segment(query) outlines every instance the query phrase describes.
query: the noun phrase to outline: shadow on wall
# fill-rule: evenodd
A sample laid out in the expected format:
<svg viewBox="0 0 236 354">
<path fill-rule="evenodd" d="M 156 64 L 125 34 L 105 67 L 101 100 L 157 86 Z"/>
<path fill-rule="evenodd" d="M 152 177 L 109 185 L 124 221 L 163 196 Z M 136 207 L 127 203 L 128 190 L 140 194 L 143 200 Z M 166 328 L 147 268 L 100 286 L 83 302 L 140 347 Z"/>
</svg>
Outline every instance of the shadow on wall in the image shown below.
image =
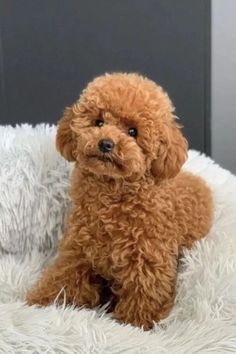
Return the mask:
<svg viewBox="0 0 236 354">
<path fill-rule="evenodd" d="M 235 29 L 236 17 L 236 0 L 230 0 L 225 1 L 219 0 L 214 0 L 212 3 L 212 81 L 211 85 L 212 89 L 212 155 L 215 160 L 224 167 L 236 174 L 236 33 Z"/>
</svg>

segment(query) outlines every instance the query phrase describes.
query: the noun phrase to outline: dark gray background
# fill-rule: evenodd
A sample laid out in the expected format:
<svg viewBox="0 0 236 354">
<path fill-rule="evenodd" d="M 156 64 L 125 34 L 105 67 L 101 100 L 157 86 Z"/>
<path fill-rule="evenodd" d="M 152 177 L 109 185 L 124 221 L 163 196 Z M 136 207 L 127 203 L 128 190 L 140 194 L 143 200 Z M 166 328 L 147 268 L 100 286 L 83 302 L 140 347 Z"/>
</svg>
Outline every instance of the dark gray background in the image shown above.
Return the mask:
<svg viewBox="0 0 236 354">
<path fill-rule="evenodd" d="M 0 123 L 4 124 L 49 122 L 54 123 L 58 120 L 65 106 L 71 104 L 78 96 L 84 85 L 95 76 L 109 71 L 136 71 L 148 76 L 162 85 L 169 93 L 177 109 L 177 113 L 184 125 L 184 132 L 190 142 L 190 146 L 200 150 L 210 152 L 209 117 L 209 80 L 210 56 L 209 39 L 210 17 L 209 1 L 205 0 L 113 0 L 80 0 L 0 0 L 1 31 L 0 44 L 0 71 L 1 75 L 0 108 Z"/>
</svg>

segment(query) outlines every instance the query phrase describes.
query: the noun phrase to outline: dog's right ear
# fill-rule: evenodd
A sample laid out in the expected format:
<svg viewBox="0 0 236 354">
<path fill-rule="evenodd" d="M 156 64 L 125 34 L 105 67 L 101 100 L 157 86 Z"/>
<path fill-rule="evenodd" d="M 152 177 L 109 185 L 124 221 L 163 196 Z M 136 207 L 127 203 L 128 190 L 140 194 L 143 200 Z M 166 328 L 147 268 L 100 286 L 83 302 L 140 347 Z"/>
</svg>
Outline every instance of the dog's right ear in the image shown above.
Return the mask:
<svg viewBox="0 0 236 354">
<path fill-rule="evenodd" d="M 59 120 L 58 125 L 56 137 L 56 147 L 57 149 L 66 160 L 71 161 L 75 161 L 75 158 L 73 153 L 75 149 L 75 143 L 74 134 L 72 131 L 70 126 L 73 118 L 74 118 L 72 108 L 70 107 L 66 107 L 64 111 L 64 113 L 63 117 Z"/>
</svg>

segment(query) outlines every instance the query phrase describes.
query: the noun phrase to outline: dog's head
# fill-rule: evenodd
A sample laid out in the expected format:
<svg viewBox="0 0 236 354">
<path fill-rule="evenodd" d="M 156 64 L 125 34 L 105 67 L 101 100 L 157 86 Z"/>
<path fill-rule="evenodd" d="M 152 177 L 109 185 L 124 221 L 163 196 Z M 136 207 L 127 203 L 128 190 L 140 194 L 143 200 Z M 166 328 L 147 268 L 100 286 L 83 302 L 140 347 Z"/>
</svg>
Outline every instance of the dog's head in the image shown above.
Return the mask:
<svg viewBox="0 0 236 354">
<path fill-rule="evenodd" d="M 92 81 L 82 93 L 79 100 L 70 107 L 66 108 L 63 116 L 59 123 L 56 142 L 57 148 L 66 159 L 78 161 L 80 167 L 98 175 L 104 175 L 117 178 L 136 177 L 147 174 L 151 174 L 158 179 L 174 177 L 179 171 L 187 156 L 187 143 L 174 119 L 174 108 L 168 96 L 161 87 L 156 85 L 153 81 L 136 74 L 126 74 L 116 73 L 99 77 Z"/>
</svg>

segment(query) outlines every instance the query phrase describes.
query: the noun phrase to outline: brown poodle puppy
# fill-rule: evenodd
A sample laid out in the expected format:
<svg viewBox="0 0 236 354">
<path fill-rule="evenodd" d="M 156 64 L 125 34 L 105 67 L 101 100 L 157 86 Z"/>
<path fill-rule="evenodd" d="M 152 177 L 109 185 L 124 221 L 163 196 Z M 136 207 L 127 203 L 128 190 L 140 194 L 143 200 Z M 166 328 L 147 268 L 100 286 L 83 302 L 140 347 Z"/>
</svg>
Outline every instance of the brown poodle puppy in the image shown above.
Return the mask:
<svg viewBox="0 0 236 354">
<path fill-rule="evenodd" d="M 154 322 L 166 317 L 174 304 L 177 267 L 178 258 L 184 247 L 191 247 L 194 242 L 207 234 L 211 226 L 213 206 L 211 192 L 202 179 L 180 170 L 187 157 L 187 143 L 174 119 L 174 108 L 167 94 L 153 82 L 139 75 L 118 73 L 99 77 L 88 85 L 77 102 L 65 110 L 63 118 L 59 122 L 56 141 L 57 148 L 66 160 L 75 161 L 71 193 L 73 204 L 64 238 L 60 245 L 58 258 L 43 274 L 40 280 L 28 295 L 28 304 L 48 305 L 53 302 L 63 288 L 59 301 L 65 296 L 66 303 L 94 307 L 110 299 L 113 305 L 114 316 L 117 320 L 147 329 L 151 328 Z"/>
</svg>

